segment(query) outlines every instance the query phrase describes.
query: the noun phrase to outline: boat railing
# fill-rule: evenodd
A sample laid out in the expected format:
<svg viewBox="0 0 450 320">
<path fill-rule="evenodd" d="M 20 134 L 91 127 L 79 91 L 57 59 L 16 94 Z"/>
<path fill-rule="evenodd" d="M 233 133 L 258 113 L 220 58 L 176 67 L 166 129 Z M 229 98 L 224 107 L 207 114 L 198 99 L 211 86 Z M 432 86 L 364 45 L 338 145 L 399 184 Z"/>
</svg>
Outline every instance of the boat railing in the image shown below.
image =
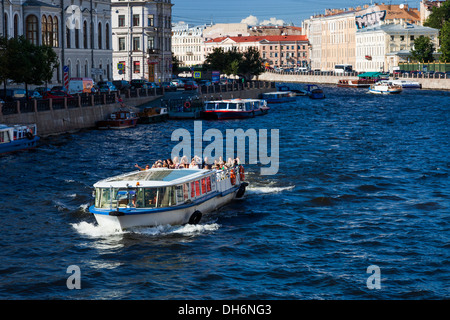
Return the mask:
<svg viewBox="0 0 450 320">
<path fill-rule="evenodd" d="M 234 185 L 237 185 L 241 182 L 239 172 L 239 166 L 234 166 L 234 167 L 222 169 L 216 172 L 216 177 L 217 189 L 220 193 L 221 192 L 225 191 L 229 189 Z M 232 171 L 233 171 L 234 177 L 234 184 L 232 183 L 231 179 L 232 175 Z"/>
</svg>

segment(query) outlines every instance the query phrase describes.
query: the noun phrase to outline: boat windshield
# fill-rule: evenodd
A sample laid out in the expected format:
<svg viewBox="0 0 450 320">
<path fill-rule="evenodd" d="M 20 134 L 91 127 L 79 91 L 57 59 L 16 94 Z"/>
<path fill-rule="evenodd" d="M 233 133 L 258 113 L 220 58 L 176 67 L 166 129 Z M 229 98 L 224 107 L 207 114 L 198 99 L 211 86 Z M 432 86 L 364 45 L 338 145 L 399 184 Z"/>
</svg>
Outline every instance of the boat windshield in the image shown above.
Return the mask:
<svg viewBox="0 0 450 320">
<path fill-rule="evenodd" d="M 213 103 L 206 103 L 205 108 L 207 110 L 213 110 L 215 109 L 215 105 L 217 104 Z"/>
<path fill-rule="evenodd" d="M 176 205 L 175 192 L 175 186 L 169 187 L 145 188 L 122 189 L 112 188 L 96 188 L 95 207 L 104 209 L 127 208 L 146 208 L 167 207 Z"/>
</svg>

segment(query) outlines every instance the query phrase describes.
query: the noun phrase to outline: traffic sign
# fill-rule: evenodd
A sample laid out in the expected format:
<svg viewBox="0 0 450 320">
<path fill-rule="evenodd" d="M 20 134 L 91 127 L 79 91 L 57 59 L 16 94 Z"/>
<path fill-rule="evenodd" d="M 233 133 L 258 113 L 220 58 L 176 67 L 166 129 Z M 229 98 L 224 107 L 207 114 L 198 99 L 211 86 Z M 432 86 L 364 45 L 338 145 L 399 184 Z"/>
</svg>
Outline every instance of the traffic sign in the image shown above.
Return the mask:
<svg viewBox="0 0 450 320">
<path fill-rule="evenodd" d="M 120 70 L 124 70 L 124 64 L 122 63 L 118 63 L 117 65 L 117 69 Z"/>
<path fill-rule="evenodd" d="M 69 66 L 63 66 L 63 72 L 69 72 Z"/>
<path fill-rule="evenodd" d="M 194 71 L 194 77 L 193 75 L 194 79 L 200 79 L 201 77 L 201 71 Z"/>
</svg>

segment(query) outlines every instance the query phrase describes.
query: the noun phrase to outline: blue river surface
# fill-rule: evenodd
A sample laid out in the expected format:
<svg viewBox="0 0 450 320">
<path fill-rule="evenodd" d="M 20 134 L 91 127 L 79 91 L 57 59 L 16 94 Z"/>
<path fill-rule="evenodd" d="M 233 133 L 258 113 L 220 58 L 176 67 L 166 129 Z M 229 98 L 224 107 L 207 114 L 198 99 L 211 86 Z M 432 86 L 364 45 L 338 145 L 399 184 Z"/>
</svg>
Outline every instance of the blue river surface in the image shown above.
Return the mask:
<svg viewBox="0 0 450 320">
<path fill-rule="evenodd" d="M 245 166 L 249 185 L 244 199 L 235 201 L 206 217 L 197 225 L 147 227 L 121 232 L 108 231 L 99 227 L 87 208 L 92 204 L 92 184 L 104 178 L 135 170 L 134 164 L 145 165 L 170 156 L 172 150 L 179 142 L 170 140 L 173 130 L 183 128 L 194 134 L 194 120 L 171 120 L 124 130 L 88 130 L 43 138 L 39 147 L 33 150 L 0 156 L 0 299 L 127 299 L 138 300 L 187 299 L 322 300 L 435 299 L 450 299 L 449 215 L 450 207 L 450 91 L 404 90 L 400 95 L 380 96 L 367 93 L 367 89 L 342 88 L 323 86 L 327 98 L 320 101 L 298 96 L 295 102 L 271 105 L 269 114 L 249 119 L 221 121 L 202 121 L 202 130 L 216 128 L 225 136 L 226 129 L 254 129 L 260 139 L 264 128 L 269 131 L 268 149 L 274 156 L 277 148 L 270 145 L 275 129 L 279 129 L 279 167 L 276 175 L 262 175 L 260 170 L 270 164 L 249 164 Z M 79 266 L 81 289 L 68 289 L 71 266 Z M 204 141 L 203 148 L 212 142 Z"/>
</svg>

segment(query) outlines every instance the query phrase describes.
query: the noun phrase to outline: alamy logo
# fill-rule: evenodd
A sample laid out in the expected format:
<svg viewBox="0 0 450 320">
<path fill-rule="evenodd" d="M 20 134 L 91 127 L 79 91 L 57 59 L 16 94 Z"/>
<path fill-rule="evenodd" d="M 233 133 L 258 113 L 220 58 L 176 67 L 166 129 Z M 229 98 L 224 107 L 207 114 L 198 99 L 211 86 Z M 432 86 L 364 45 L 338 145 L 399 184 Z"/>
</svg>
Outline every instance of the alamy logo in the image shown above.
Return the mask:
<svg viewBox="0 0 450 320">
<path fill-rule="evenodd" d="M 185 129 L 177 129 L 172 132 L 171 141 L 180 141 L 172 150 L 171 157 L 185 157 L 190 160 L 194 155 L 202 159 L 208 159 L 206 163 L 211 164 L 216 159 L 222 158 L 225 159 L 238 157 L 242 164 L 255 164 L 259 163 L 265 166 L 260 169 L 261 175 L 274 175 L 278 172 L 279 166 L 279 129 L 270 129 L 270 137 L 267 129 L 259 129 L 258 132 L 254 129 L 248 129 L 245 131 L 242 129 L 226 129 L 225 140 L 222 133 L 219 129 L 209 129 L 202 133 L 202 121 L 195 121 L 193 143 L 191 133 Z M 248 162 L 246 162 L 246 141 L 248 141 Z M 206 146 L 203 150 L 203 142 L 211 142 Z M 270 150 L 268 147 L 268 141 L 270 138 Z M 224 144 L 226 153 L 224 158 Z"/>
<path fill-rule="evenodd" d="M 366 284 L 367 284 L 367 288 L 372 290 L 375 289 L 381 289 L 381 273 L 380 268 L 376 265 L 372 265 L 367 268 L 367 273 L 371 274 L 372 275 L 368 277 Z"/>
<path fill-rule="evenodd" d="M 81 17 L 81 10 L 79 6 L 75 5 L 69 5 L 65 11 L 66 15 L 66 27 L 70 30 L 76 29 L 80 29 Z"/>
</svg>

